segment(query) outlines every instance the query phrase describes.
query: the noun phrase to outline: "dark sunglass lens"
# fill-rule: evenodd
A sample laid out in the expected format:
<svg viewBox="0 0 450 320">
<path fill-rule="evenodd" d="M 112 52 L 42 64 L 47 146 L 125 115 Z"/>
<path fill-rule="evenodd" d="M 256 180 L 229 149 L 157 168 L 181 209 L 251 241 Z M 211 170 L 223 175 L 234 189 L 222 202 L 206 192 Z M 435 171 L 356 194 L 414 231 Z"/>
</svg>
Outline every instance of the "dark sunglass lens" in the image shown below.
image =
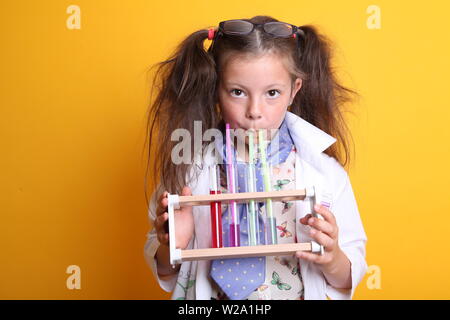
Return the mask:
<svg viewBox="0 0 450 320">
<path fill-rule="evenodd" d="M 223 26 L 224 32 L 230 33 L 233 34 L 243 34 L 251 32 L 253 27 L 253 24 L 249 22 L 245 21 L 226 21 Z"/>
<path fill-rule="evenodd" d="M 293 31 L 292 30 L 292 26 L 288 24 L 284 23 L 274 22 L 270 22 L 272 23 L 266 23 L 264 26 L 265 31 L 275 36 L 283 37 L 287 37 L 291 35 L 292 35 Z"/>
</svg>

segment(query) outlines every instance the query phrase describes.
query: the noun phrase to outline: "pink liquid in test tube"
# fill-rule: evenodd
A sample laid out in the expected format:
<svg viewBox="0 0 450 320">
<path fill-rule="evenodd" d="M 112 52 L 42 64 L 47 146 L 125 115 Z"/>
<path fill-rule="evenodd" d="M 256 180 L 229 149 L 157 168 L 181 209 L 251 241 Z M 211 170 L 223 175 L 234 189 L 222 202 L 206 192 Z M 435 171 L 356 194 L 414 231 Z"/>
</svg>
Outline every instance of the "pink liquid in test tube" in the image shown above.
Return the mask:
<svg viewBox="0 0 450 320">
<path fill-rule="evenodd" d="M 229 207 L 231 214 L 231 218 L 229 234 L 229 246 L 232 247 L 240 246 L 240 232 L 239 221 L 237 218 L 237 206 L 235 201 L 230 201 Z M 227 164 L 227 179 L 228 189 L 229 193 L 235 193 L 235 186 L 234 175 L 235 171 L 232 159 L 231 146 L 230 130 L 230 126 L 227 122 L 226 127 L 226 142 Z"/>
</svg>

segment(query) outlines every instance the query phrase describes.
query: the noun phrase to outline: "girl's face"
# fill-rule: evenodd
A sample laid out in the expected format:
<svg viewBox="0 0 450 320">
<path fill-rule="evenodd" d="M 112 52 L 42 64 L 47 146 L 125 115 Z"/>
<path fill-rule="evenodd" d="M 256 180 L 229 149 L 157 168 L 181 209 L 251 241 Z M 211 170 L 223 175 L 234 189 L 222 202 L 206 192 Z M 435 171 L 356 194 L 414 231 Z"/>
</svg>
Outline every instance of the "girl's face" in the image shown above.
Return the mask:
<svg viewBox="0 0 450 320">
<path fill-rule="evenodd" d="M 259 57 L 240 55 L 235 55 L 229 58 L 222 69 L 219 84 L 219 103 L 222 111 L 222 115 L 225 122 L 229 123 L 231 128 L 248 130 L 251 129 L 278 129 L 284 119 L 286 111 L 302 84 L 302 80 L 298 78 L 292 83 L 291 77 L 284 64 L 279 56 L 271 53 L 267 53 Z"/>
</svg>

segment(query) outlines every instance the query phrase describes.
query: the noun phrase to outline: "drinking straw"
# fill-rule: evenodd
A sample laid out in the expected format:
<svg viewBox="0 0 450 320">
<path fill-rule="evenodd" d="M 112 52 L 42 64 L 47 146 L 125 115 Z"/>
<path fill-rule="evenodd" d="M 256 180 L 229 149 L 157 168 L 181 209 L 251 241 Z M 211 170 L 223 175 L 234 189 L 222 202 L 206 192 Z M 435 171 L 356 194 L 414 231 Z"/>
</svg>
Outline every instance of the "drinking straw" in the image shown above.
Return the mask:
<svg viewBox="0 0 450 320">
<path fill-rule="evenodd" d="M 215 201 L 210 203 L 211 224 L 212 244 L 211 248 L 218 248 L 223 247 L 222 228 L 222 217 L 221 202 Z M 221 192 L 218 186 L 218 165 L 210 165 L 210 194 L 220 194 Z"/>
<path fill-rule="evenodd" d="M 249 227 L 249 245 L 257 245 L 257 236 L 259 231 L 257 227 L 257 220 L 258 218 L 256 214 L 255 201 L 250 199 L 248 207 L 248 215 L 247 219 Z M 256 192 L 255 174 L 254 153 L 254 143 L 253 132 L 249 132 L 249 156 L 248 177 L 249 181 L 248 182 L 248 187 L 249 185 L 248 192 Z"/>
<path fill-rule="evenodd" d="M 261 162 L 263 174 L 264 188 L 266 192 L 271 192 L 271 184 L 269 171 L 267 162 L 266 157 L 265 142 L 263 136 L 263 130 L 260 129 L 258 133 L 259 133 L 259 145 L 261 158 Z M 272 205 L 272 201 L 269 197 L 266 201 L 266 214 L 268 222 L 268 231 L 267 229 L 268 244 L 277 244 L 276 221 L 273 216 Z"/>
<path fill-rule="evenodd" d="M 227 179 L 228 191 L 231 193 L 235 193 L 235 172 L 233 163 L 232 159 L 231 146 L 230 130 L 230 126 L 227 122 L 226 127 L 226 142 L 227 164 Z M 236 203 L 233 199 L 229 205 L 231 213 L 231 218 L 229 237 L 229 246 L 232 247 L 240 246 L 240 229 L 239 220 L 236 216 L 237 212 L 237 207 Z"/>
</svg>

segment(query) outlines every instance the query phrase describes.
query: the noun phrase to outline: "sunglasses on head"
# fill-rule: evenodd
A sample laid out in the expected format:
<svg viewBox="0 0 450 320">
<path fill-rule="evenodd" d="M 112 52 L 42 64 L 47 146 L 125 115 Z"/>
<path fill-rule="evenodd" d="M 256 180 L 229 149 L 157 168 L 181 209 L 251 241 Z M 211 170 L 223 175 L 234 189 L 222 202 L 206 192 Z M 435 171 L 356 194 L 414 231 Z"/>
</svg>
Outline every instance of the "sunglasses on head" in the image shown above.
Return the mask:
<svg viewBox="0 0 450 320">
<path fill-rule="evenodd" d="M 269 22 L 258 24 L 245 20 L 237 19 L 235 20 L 231 20 L 223 21 L 219 23 L 218 34 L 222 33 L 229 35 L 247 35 L 253 32 L 257 26 L 262 26 L 262 30 L 267 33 L 275 37 L 287 38 L 291 37 L 296 38 L 298 34 L 304 35 L 304 32 L 296 26 L 288 23 L 282 22 Z"/>
</svg>

